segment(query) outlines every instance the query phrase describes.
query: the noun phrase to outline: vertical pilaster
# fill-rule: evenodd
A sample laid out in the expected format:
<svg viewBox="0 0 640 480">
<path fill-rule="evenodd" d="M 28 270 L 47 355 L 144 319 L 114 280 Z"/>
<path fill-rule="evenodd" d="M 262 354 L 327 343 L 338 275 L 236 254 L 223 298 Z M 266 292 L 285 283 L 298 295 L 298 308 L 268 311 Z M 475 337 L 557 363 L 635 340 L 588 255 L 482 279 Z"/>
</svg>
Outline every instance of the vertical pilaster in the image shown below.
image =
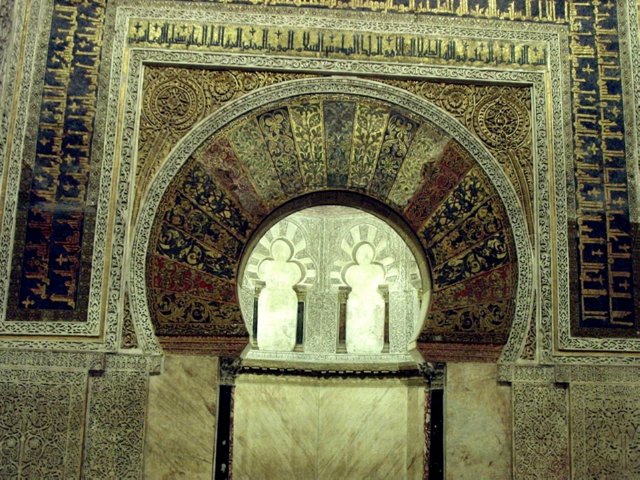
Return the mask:
<svg viewBox="0 0 640 480">
<path fill-rule="evenodd" d="M 219 363 L 220 369 L 219 375 L 218 408 L 216 431 L 214 469 L 214 478 L 217 480 L 232 479 L 233 439 L 233 400 L 235 388 L 235 380 L 241 368 L 241 358 L 221 358 Z"/>
<path fill-rule="evenodd" d="M 92 372 L 89 381 L 89 386 L 82 478 L 89 479 L 141 479 L 143 475 L 143 462 L 145 423 L 149 385 L 145 359 L 141 357 L 115 356 L 108 360 L 105 370 Z"/>
</svg>

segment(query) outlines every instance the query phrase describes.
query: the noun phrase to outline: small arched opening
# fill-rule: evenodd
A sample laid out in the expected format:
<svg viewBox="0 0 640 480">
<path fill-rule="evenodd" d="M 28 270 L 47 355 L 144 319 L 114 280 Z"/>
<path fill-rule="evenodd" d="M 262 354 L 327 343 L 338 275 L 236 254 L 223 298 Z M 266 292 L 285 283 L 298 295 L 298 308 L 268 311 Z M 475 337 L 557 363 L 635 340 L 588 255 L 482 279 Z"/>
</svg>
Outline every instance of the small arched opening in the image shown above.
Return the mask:
<svg viewBox="0 0 640 480">
<path fill-rule="evenodd" d="M 267 218 L 256 232 L 245 250 L 239 269 L 238 295 L 244 321 L 251 338 L 250 347 L 245 353 L 245 361 L 256 363 L 277 361 L 307 367 L 332 365 L 346 368 L 350 365 L 389 368 L 389 364 L 414 366 L 422 358 L 416 348 L 416 340 L 422 328 L 428 307 L 430 284 L 427 262 L 420 244 L 401 219 L 376 201 L 356 193 L 335 191 L 311 194 L 294 200 Z"/>
</svg>

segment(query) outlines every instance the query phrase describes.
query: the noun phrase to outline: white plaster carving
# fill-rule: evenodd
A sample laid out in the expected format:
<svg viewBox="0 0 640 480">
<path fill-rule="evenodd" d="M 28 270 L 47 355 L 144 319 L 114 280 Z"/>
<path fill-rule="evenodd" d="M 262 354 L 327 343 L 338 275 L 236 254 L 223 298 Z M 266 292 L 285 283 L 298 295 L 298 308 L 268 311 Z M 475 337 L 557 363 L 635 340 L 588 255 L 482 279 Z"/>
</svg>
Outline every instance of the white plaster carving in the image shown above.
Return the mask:
<svg viewBox="0 0 640 480">
<path fill-rule="evenodd" d="M 92 479 L 121 478 L 138 479 L 142 478 L 145 424 L 148 395 L 148 373 L 141 371 L 118 369 L 115 365 L 102 375 L 90 379 L 87 413 L 87 438 L 83 466 L 82 478 Z"/>
<path fill-rule="evenodd" d="M 294 252 L 292 246 L 282 238 L 277 238 L 270 246 L 271 257 L 263 260 L 259 265 L 258 274 L 265 284 L 258 297 L 258 314 L 257 339 L 259 348 L 263 350 L 282 351 L 293 351 L 296 343 L 296 333 L 298 302 L 298 297 L 294 288 L 303 276 L 302 268 L 292 259 Z"/>
<path fill-rule="evenodd" d="M 247 328 L 253 327 L 251 312 L 253 306 L 247 295 L 253 300 L 257 291 L 261 300 L 267 287 L 250 288 L 263 280 L 268 286 L 268 279 L 260 275 L 262 267 L 274 258 L 273 246 L 281 241 L 292 247 L 281 256 L 295 262 L 305 275 L 296 288 L 304 287 L 304 293 L 300 298 L 304 305 L 304 339 L 301 352 L 292 352 L 294 344 L 290 338 L 277 348 L 265 348 L 259 332 L 263 325 L 262 314 L 258 308 L 258 349 L 248 352 L 247 359 L 345 363 L 356 359 L 361 363 L 409 362 L 409 344 L 419 334 L 424 317 L 420 308 L 412 308 L 417 295 L 415 285 L 429 285 L 428 279 L 422 280 L 415 258 L 404 240 L 383 220 L 357 209 L 340 206 L 323 206 L 298 211 L 274 224 L 255 245 L 247 260 L 239 293 Z M 339 352 L 341 345 L 338 336 L 341 307 L 346 321 L 346 353 Z M 385 344 L 385 324 L 388 320 L 388 345 Z M 281 334 L 282 330 L 269 324 L 268 328 Z M 387 304 L 389 308 L 388 319 L 386 311 Z"/>
<path fill-rule="evenodd" d="M 347 352 L 356 354 L 381 353 L 384 347 L 385 305 L 385 301 L 379 290 L 384 280 L 384 268 L 378 263 L 374 262 L 376 250 L 371 243 L 365 241 L 355 247 L 352 254 L 354 263 L 345 268 L 344 275 L 345 282 L 351 288 L 346 304 L 346 346 Z"/>
<path fill-rule="evenodd" d="M 567 393 L 564 388 L 560 388 L 552 384 L 523 382 L 512 385 L 514 412 L 514 434 L 513 441 L 514 455 L 513 474 L 514 478 L 566 480 L 569 476 L 569 435 Z"/>
</svg>

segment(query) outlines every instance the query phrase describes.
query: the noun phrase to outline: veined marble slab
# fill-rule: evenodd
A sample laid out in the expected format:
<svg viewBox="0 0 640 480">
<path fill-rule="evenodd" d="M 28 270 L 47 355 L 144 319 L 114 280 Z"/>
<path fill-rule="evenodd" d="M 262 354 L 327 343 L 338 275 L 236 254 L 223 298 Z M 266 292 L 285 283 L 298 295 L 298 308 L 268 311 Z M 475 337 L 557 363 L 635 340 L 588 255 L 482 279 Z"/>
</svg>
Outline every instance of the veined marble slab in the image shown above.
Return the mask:
<svg viewBox="0 0 640 480">
<path fill-rule="evenodd" d="M 497 368 L 495 364 L 447 363 L 444 418 L 445 436 L 445 470 L 447 480 L 502 480 L 511 478 L 511 426 L 512 416 L 510 387 L 499 385 L 497 381 Z"/>
<path fill-rule="evenodd" d="M 165 355 L 164 373 L 151 378 L 145 450 L 145 478 L 156 480 L 182 479 L 195 480 L 212 480 L 218 384 L 218 359 L 214 357 Z"/>
<path fill-rule="evenodd" d="M 234 453 L 233 474 L 235 479 L 375 479 L 422 478 L 424 437 L 423 429 L 424 387 L 419 383 L 397 379 L 318 379 L 249 375 L 241 375 L 236 382 L 234 417 Z"/>
</svg>

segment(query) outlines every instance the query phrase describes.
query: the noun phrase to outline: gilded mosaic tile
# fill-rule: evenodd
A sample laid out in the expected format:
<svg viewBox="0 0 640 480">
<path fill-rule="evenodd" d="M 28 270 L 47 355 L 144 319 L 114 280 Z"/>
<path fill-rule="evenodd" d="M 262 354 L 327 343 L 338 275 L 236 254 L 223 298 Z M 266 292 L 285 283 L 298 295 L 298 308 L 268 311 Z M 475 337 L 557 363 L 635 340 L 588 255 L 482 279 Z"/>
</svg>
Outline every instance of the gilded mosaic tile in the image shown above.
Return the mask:
<svg viewBox="0 0 640 480">
<path fill-rule="evenodd" d="M 156 334 L 161 337 L 179 335 L 207 335 L 239 337 L 247 337 L 247 333 L 238 305 L 233 303 L 225 303 L 201 299 L 190 295 L 160 292 L 153 292 L 157 297 L 157 304 L 152 304 L 153 314 L 156 320 Z"/>
<path fill-rule="evenodd" d="M 210 216 L 208 212 L 196 204 L 193 200 L 189 199 L 178 193 L 173 198 L 174 204 L 167 209 L 163 219 L 164 223 L 178 230 L 191 237 L 197 238 L 203 245 L 224 255 L 234 258 L 238 258 L 243 244 L 236 238 L 227 232 L 215 219 Z"/>
<path fill-rule="evenodd" d="M 499 205 L 497 199 L 493 200 L 481 205 L 476 209 L 455 228 L 445 234 L 435 245 L 431 250 L 433 257 L 434 264 L 441 264 L 448 259 L 484 241 L 489 237 L 504 231 L 508 228 L 507 218 L 505 213 Z"/>
<path fill-rule="evenodd" d="M 96 210 L 86 205 L 87 193 L 91 171 L 91 145 L 96 110 L 97 78 L 99 72 L 106 1 L 92 0 L 80 4 L 69 0 L 55 0 L 53 7 L 44 79 L 38 79 L 44 82 L 35 150 L 35 160 L 28 159 L 23 172 L 21 191 L 24 204 L 18 215 L 9 311 L 11 320 L 46 321 L 59 320 L 85 322 L 90 271 L 87 264 L 92 255 L 93 219 Z"/>
<path fill-rule="evenodd" d="M 483 272 L 491 270 L 509 262 L 510 261 L 509 248 L 503 236 L 502 232 L 488 238 L 483 242 L 473 247 L 468 251 L 457 257 L 446 261 L 445 263 L 436 265 L 433 253 L 427 252 L 427 256 L 434 266 L 432 269 L 433 280 L 436 289 L 459 282 Z"/>
<path fill-rule="evenodd" d="M 256 192 L 231 146 L 227 138 L 219 138 L 196 153 L 196 157 L 203 168 L 218 185 L 234 198 L 235 202 L 247 215 L 254 222 L 265 215 L 268 210 Z"/>
<path fill-rule="evenodd" d="M 457 186 L 460 181 L 473 166 L 471 160 L 454 141 L 449 141 L 444 150 L 442 155 L 436 162 L 426 165 L 422 172 L 422 185 L 416 190 L 404 211 L 406 217 L 415 230 L 418 230 L 435 211 L 438 205 L 447 197 L 451 190 Z"/>
<path fill-rule="evenodd" d="M 422 181 L 422 172 L 426 165 L 437 161 L 442 154 L 448 139 L 445 135 L 432 125 L 428 123 L 423 123 L 417 131 L 399 171 L 394 184 L 388 196 L 388 200 L 394 205 L 405 208 L 411 197 Z"/>
<path fill-rule="evenodd" d="M 201 119 L 214 112 L 222 106 L 253 90 L 294 78 L 304 78 L 310 75 L 273 72 L 260 72 L 228 69 L 220 70 L 149 65 L 145 67 L 139 143 L 136 177 L 139 183 L 139 192 L 145 192 L 148 181 L 159 168 L 163 160 L 178 140 Z"/>
<path fill-rule="evenodd" d="M 574 126 L 576 200 L 578 244 L 572 256 L 578 272 L 573 279 L 579 301 L 574 310 L 572 335 L 587 335 L 638 335 L 638 316 L 634 309 L 634 293 L 637 294 L 638 267 L 633 265 L 631 247 L 634 241 L 629 214 L 629 189 L 627 173 L 622 83 L 618 2 L 574 1 L 569 4 L 569 15 L 572 21 L 570 44 L 572 56 L 572 110 Z"/>
<path fill-rule="evenodd" d="M 410 33 L 372 32 L 356 32 L 344 29 L 314 28 L 303 29 L 283 27 L 277 28 L 255 24 L 248 28 L 246 23 L 228 24 L 217 27 L 191 20 L 164 20 L 135 19 L 129 26 L 127 42 L 132 46 L 140 48 L 156 48 L 179 50 L 187 49 L 195 51 L 260 54 L 269 56 L 292 54 L 298 57 L 327 57 L 357 60 L 393 59 L 416 63 L 428 60 L 434 64 L 466 64 L 474 66 L 496 65 L 536 69 L 548 64 L 547 47 L 543 42 L 525 40 L 468 38 L 463 40 L 453 35 L 444 33 L 426 35 Z"/>
<path fill-rule="evenodd" d="M 386 132 L 390 152 L 396 153 L 403 148 L 393 144 L 393 135 L 386 131 L 390 111 L 386 106 L 373 103 L 355 102 L 352 125 L 344 129 L 341 140 L 346 143 L 341 151 L 350 152 L 348 160 L 349 181 L 360 177 L 360 188 L 368 186 L 364 174 L 371 176 L 371 171 L 378 163 L 379 150 Z M 320 146 L 316 140 L 319 133 L 329 136 L 326 125 L 326 109 L 331 103 L 315 96 L 313 100 L 299 99 L 287 105 L 286 111 L 289 115 L 290 131 L 295 145 L 301 174 L 305 175 L 305 167 L 310 166 L 312 173 L 303 178 L 315 178 L 312 189 L 321 187 L 322 167 L 315 166 L 314 162 L 327 160 L 320 155 L 331 155 L 326 149 L 327 140 Z M 281 182 L 273 182 L 275 169 L 268 173 L 264 165 L 270 166 L 270 162 L 264 162 L 264 140 L 260 129 L 248 122 L 240 121 L 226 130 L 226 134 L 240 162 L 248 175 L 252 184 L 262 186 L 254 188 L 266 204 L 277 205 L 272 197 L 286 198 L 281 190 Z M 414 188 L 423 182 L 420 170 L 424 167 L 420 163 L 427 153 L 436 160 L 443 153 L 447 140 L 438 131 L 437 127 L 425 124 L 413 132 L 414 138 L 410 138 L 402 153 L 406 154 L 394 175 L 390 195 L 400 198 L 398 192 L 404 191 L 404 203 L 410 202 L 413 191 L 405 185 L 413 182 Z M 469 113 L 452 99 L 449 107 L 455 109 L 457 105 L 460 111 Z M 364 155 L 371 158 L 357 166 L 356 162 L 362 159 Z M 310 133 L 314 128 L 316 133 L 313 144 Z M 365 148 L 373 141 L 373 148 Z M 347 116 L 351 115 L 351 110 L 347 109 Z M 449 162 L 455 168 L 456 162 Z M 425 82 L 420 82 L 425 90 Z M 464 86 L 470 89 L 478 87 Z M 216 140 L 208 143 L 214 145 Z M 362 132 L 367 132 L 368 138 Z M 441 250 L 442 255 L 448 255 Z M 248 141 L 247 136 L 253 137 Z"/>
<path fill-rule="evenodd" d="M 229 230 L 232 234 L 238 238 L 245 238 L 250 228 L 250 224 L 243 211 L 239 206 L 234 203 L 227 193 L 220 189 L 216 182 L 212 179 L 199 163 L 193 162 L 181 178 L 181 189 L 184 195 L 202 208 L 214 213 L 215 220 Z"/>
<path fill-rule="evenodd" d="M 450 196 L 443 201 L 422 229 L 422 236 L 428 245 L 432 245 L 449 233 L 451 229 L 455 227 L 457 223 L 467 218 L 472 212 L 486 201 L 490 194 L 491 187 L 489 181 L 479 168 L 476 167 L 467 173 L 460 183 L 451 192 Z"/>
<path fill-rule="evenodd" d="M 396 179 L 398 173 L 407 153 L 408 149 L 419 126 L 416 122 L 401 113 L 392 110 L 389 115 L 387 127 L 376 165 L 376 169 L 370 187 L 370 191 L 379 198 L 386 198 Z"/>
<path fill-rule="evenodd" d="M 464 0 L 457 2 L 438 2 L 430 0 L 418 0 L 411 2 L 406 2 L 402 0 L 373 0 L 355 1 L 343 0 L 339 1 L 325 0 L 271 0 L 268 5 L 281 6 L 310 7 L 316 9 L 330 9 L 364 11 L 398 13 L 426 14 L 480 18 L 497 18 L 507 20 L 560 23 L 566 21 L 568 14 L 565 0 L 546 0 L 542 2 L 534 0 L 517 0 L 506 2 L 491 0 Z M 204 0 L 210 3 L 256 5 L 265 5 L 264 0 Z"/>
<path fill-rule="evenodd" d="M 434 293 L 430 307 L 430 311 L 434 312 L 457 308 L 481 303 L 487 299 L 494 301 L 498 301 L 512 296 L 515 288 L 513 281 L 514 277 L 515 265 L 511 263 L 476 276 L 472 279 L 446 287 Z"/>
<path fill-rule="evenodd" d="M 316 102 L 306 102 L 289 106 L 290 119 L 298 151 L 299 165 L 304 185 L 308 188 L 313 189 L 320 188 L 326 184 L 326 163 L 324 145 L 323 113 L 321 104 Z"/>
<path fill-rule="evenodd" d="M 274 182 L 271 180 L 278 177 L 274 165 L 269 161 L 265 161 L 264 143 L 264 139 L 256 122 L 246 122 L 230 130 L 228 134 L 229 139 L 239 160 L 245 165 L 250 177 L 254 184 L 258 193 L 263 199 L 266 204 L 272 207 L 285 198 L 285 193 L 280 182 Z"/>
<path fill-rule="evenodd" d="M 532 205 L 534 193 L 531 118 L 531 88 L 527 86 L 488 86 L 465 84 L 452 84 L 411 80 L 393 80 L 381 78 L 382 82 L 405 89 L 436 104 L 455 117 L 477 136 L 500 163 L 515 188 L 527 215 L 530 229 L 532 229 Z"/>
<path fill-rule="evenodd" d="M 626 171 L 628 148 L 625 144 L 618 23 L 622 15 L 616 2 L 511 2 L 463 2 L 437 6 L 431 2 L 397 3 L 329 4 L 319 1 L 314 6 L 347 9 L 402 11 L 446 15 L 564 23 L 570 28 L 573 85 L 570 91 L 574 130 L 577 240 L 573 254 L 576 307 L 572 333 L 576 335 L 606 335 L 608 329 L 615 335 L 636 335 L 633 291 L 638 289 L 637 272 L 631 259 L 632 239 Z M 63 317 L 55 312 L 59 306 L 65 319 L 84 319 L 82 312 L 88 286 L 84 271 L 89 272 L 92 244 L 92 207 L 84 201 L 89 192 L 89 147 L 92 137 L 95 91 L 101 42 L 103 4 L 98 1 L 78 2 L 55 0 L 45 82 L 59 79 L 59 66 L 69 65 L 62 90 L 68 97 L 62 109 L 55 107 L 46 84 L 40 111 L 38 141 L 33 176 L 29 173 L 29 159 L 25 159 L 22 195 L 39 208 L 11 219 L 17 226 L 14 261 L 7 319 L 56 320 Z M 225 34 L 199 22 L 193 36 L 169 33 L 167 28 L 177 23 L 163 22 L 152 31 L 153 18 L 138 23 L 134 20 L 129 24 L 128 44 L 156 48 L 161 45 L 176 53 L 192 40 L 194 49 L 213 52 L 251 48 L 260 53 L 270 46 L 279 45 L 293 56 L 314 58 L 322 54 L 335 60 L 384 58 L 385 52 L 401 53 L 394 60 L 410 59 L 415 65 L 429 61 L 424 52 L 437 54 L 433 63 L 480 65 L 475 43 L 466 54 L 462 42 L 444 38 L 438 50 L 426 35 L 397 34 L 393 37 L 395 45 L 378 47 L 378 35 L 349 36 L 345 49 L 337 47 L 340 36 L 331 40 L 322 28 L 299 29 L 292 34 L 265 27 L 253 31 L 240 24 L 241 33 L 229 26 Z M 518 139 L 530 120 L 530 107 L 524 97 L 505 103 L 508 93 L 473 99 L 475 109 L 483 115 L 462 123 L 486 142 L 511 179 L 525 208 L 529 210 L 533 176 L 527 164 L 533 157 L 526 137 L 507 154 L 499 155 L 500 131 L 509 133 L 507 139 Z M 206 116 L 208 110 L 188 103 L 202 93 L 188 81 L 172 86 L 155 96 L 167 112 L 172 111 L 176 130 L 187 129 L 186 117 Z M 520 43 L 501 52 L 491 48 L 496 67 L 545 68 L 549 51 L 533 51 L 537 46 Z M 166 132 L 151 133 L 149 129 L 140 133 L 151 153 L 145 155 L 161 162 L 175 141 L 161 138 Z M 469 111 L 464 99 L 468 85 L 447 86 L 449 110 Z M 211 82 L 213 90 L 225 102 L 234 97 L 229 88 L 241 74 L 216 73 L 230 82 Z M 64 141 L 52 141 L 48 124 L 62 119 Z M 406 210 L 422 224 L 426 217 L 424 203 L 416 202 Z M 145 194 L 144 182 L 153 177 L 157 162 L 142 179 L 137 195 Z M 64 150 L 81 153 L 66 167 Z M 89 89 L 72 102 L 72 96 L 87 86 L 80 80 L 91 79 Z M 79 20 L 74 34 L 56 35 L 69 30 L 69 21 Z M 531 91 L 527 88 L 502 87 L 513 93 Z M 56 180 L 47 169 L 60 170 Z M 235 35 L 237 44 L 224 44 Z M 80 119 L 74 117 L 76 108 L 81 108 Z M 153 118 L 154 112 L 147 111 L 144 118 Z M 57 182 L 52 202 L 48 198 Z M 489 55 L 487 42 L 484 55 Z"/>
<path fill-rule="evenodd" d="M 162 224 L 158 240 L 157 249 L 158 253 L 170 259 L 184 263 L 223 278 L 232 279 L 234 275 L 234 271 L 232 259 L 219 252 L 212 250 L 197 240 L 191 237 L 179 230 L 166 224 Z"/>
<path fill-rule="evenodd" d="M 390 113 L 382 107 L 360 103 L 357 105 L 351 157 L 349 167 L 349 185 L 356 189 L 366 189 L 372 181 L 376 167 L 376 162 L 381 150 Z"/>
<path fill-rule="evenodd" d="M 158 255 L 153 255 L 150 259 L 150 266 L 156 274 L 150 280 L 150 287 L 161 292 L 180 294 L 188 294 L 194 297 L 213 300 L 220 302 L 234 302 L 237 296 L 235 280 L 227 280 L 219 275 L 214 275 L 183 263 Z"/>
<path fill-rule="evenodd" d="M 261 114 L 257 119 L 261 131 L 264 137 L 268 152 L 279 177 L 284 192 L 290 195 L 301 191 L 303 185 L 296 152 L 296 148 L 290 123 L 288 109 L 282 108 Z"/>
<path fill-rule="evenodd" d="M 434 341 L 442 340 L 479 343 L 502 343 L 506 341 L 509 333 L 511 309 L 509 301 L 503 302 L 498 301 L 494 303 L 477 304 L 460 308 L 456 308 L 430 313 L 429 322 L 422 331 L 418 341 Z"/>
<path fill-rule="evenodd" d="M 348 178 L 348 164 L 350 157 L 351 146 L 356 106 L 354 102 L 345 102 L 327 101 L 323 103 L 324 109 L 325 131 L 325 143 L 327 154 L 327 186 L 337 188 L 346 186 Z"/>
</svg>

